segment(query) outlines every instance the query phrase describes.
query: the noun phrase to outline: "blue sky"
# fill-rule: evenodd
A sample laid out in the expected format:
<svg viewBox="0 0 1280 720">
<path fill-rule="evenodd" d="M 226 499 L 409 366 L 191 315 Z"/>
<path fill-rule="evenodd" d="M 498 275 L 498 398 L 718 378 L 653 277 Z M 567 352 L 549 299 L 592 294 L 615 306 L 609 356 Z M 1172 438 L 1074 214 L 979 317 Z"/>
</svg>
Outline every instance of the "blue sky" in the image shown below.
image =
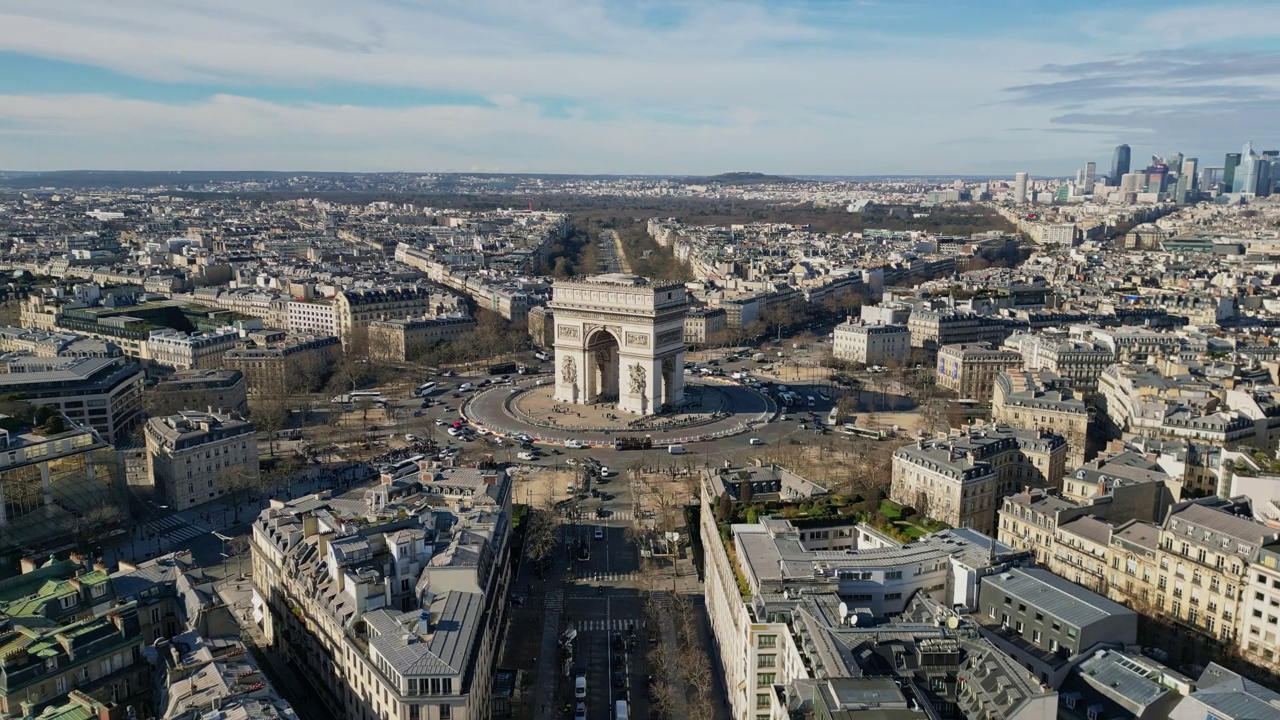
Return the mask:
<svg viewBox="0 0 1280 720">
<path fill-rule="evenodd" d="M 1016 170 L 1063 175 L 1091 159 L 1106 167 L 1115 144 L 1129 142 L 1136 160 L 1181 151 L 1211 166 L 1250 138 L 1261 149 L 1280 145 L 1280 2 L 1042 2 L 996 0 L 261 0 L 0 0 L 0 169 L 86 168 L 474 171 L 695 174 L 742 170 L 797 174 L 1010 174 Z"/>
</svg>

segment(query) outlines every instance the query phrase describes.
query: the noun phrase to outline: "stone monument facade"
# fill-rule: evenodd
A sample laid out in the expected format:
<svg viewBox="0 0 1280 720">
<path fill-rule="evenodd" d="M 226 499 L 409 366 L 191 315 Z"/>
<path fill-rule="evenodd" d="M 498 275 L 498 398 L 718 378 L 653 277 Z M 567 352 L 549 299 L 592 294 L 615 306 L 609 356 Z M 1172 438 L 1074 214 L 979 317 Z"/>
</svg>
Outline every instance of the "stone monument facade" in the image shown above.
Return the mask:
<svg viewBox="0 0 1280 720">
<path fill-rule="evenodd" d="M 683 327 L 689 301 L 682 283 L 657 283 L 632 275 L 616 273 L 555 282 L 549 308 L 554 319 L 555 399 L 566 404 L 615 403 L 620 411 L 649 416 L 680 405 L 684 399 L 684 354 Z"/>
</svg>

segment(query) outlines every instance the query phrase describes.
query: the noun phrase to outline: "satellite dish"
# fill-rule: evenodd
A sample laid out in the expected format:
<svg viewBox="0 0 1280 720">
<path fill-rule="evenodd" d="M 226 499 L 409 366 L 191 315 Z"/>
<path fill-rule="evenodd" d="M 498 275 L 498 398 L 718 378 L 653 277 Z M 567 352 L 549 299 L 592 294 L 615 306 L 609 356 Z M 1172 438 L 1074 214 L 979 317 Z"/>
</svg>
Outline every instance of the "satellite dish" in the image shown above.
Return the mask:
<svg viewBox="0 0 1280 720">
<path fill-rule="evenodd" d="M 849 614 L 849 609 L 846 602 L 840 602 L 838 607 L 840 615 L 841 620 L 845 619 Z"/>
<path fill-rule="evenodd" d="M 858 622 L 858 614 L 854 614 L 849 616 L 848 621 L 850 626 L 856 626 Z"/>
<path fill-rule="evenodd" d="M 959 622 L 959 618 L 955 616 L 951 616 L 946 619 L 946 624 L 949 629 L 954 630 L 958 628 Z"/>
</svg>

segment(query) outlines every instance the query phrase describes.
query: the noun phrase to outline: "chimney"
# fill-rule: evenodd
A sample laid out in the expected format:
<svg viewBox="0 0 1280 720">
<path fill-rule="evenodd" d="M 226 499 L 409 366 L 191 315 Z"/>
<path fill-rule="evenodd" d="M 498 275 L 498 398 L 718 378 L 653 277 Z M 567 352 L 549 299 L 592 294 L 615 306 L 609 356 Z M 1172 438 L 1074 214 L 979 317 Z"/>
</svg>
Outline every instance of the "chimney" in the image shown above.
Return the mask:
<svg viewBox="0 0 1280 720">
<path fill-rule="evenodd" d="M 70 552 L 68 558 L 82 569 L 87 566 L 86 557 L 82 554 L 78 552 Z"/>
<path fill-rule="evenodd" d="M 36 562 L 33 558 L 24 556 L 20 560 L 20 567 L 22 575 L 32 572 L 38 568 Z"/>
</svg>

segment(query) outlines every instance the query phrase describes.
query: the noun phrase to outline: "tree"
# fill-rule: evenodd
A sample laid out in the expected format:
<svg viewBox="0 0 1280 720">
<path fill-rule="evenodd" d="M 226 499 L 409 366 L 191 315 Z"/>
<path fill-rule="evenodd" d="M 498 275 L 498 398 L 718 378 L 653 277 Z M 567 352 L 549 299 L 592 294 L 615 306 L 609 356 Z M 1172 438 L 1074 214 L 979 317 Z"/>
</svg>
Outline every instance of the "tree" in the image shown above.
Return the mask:
<svg viewBox="0 0 1280 720">
<path fill-rule="evenodd" d="M 70 529 L 76 545 L 81 552 L 89 554 L 96 553 L 109 534 L 118 527 L 125 518 L 123 511 L 116 504 L 103 504 L 95 507 L 82 514 L 75 517 L 71 523 Z"/>
<path fill-rule="evenodd" d="M 234 521 L 238 523 L 242 503 L 251 495 L 255 494 L 263 489 L 261 477 L 256 466 L 251 469 L 246 465 L 233 465 L 224 467 L 219 473 L 218 483 L 226 492 L 233 505 L 233 513 Z"/>
<path fill-rule="evenodd" d="M 251 416 L 255 429 L 266 434 L 269 445 L 269 452 L 271 456 L 275 456 L 275 446 L 279 431 L 287 428 L 290 418 L 290 410 L 288 406 L 288 396 L 284 388 L 278 387 L 265 387 L 259 396 L 255 397 L 251 405 Z"/>
<path fill-rule="evenodd" d="M 724 523 L 729 521 L 733 517 L 734 503 L 727 491 L 720 495 L 717 501 L 716 512 L 716 518 L 718 522 Z"/>
<path fill-rule="evenodd" d="M 538 508 L 530 507 L 526 517 L 526 525 L 524 541 L 524 552 L 526 557 L 537 566 L 550 557 L 558 541 L 560 518 L 556 511 L 554 502 L 549 495 Z"/>
</svg>

